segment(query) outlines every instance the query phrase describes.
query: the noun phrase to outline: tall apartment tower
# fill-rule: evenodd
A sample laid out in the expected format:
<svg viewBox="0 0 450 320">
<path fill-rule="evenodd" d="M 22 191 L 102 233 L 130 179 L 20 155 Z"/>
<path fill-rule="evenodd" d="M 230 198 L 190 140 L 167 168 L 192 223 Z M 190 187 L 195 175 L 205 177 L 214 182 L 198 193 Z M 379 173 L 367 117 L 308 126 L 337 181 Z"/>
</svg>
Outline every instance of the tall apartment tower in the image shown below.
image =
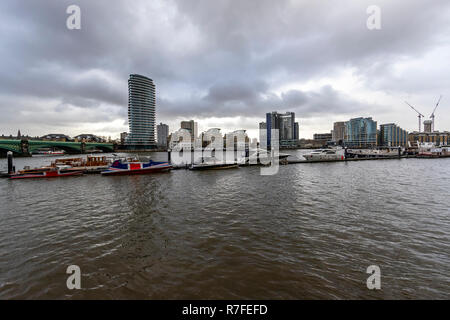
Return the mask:
<svg viewBox="0 0 450 320">
<path fill-rule="evenodd" d="M 128 83 L 129 96 L 128 109 L 129 133 L 126 140 L 126 144 L 139 148 L 150 148 L 156 146 L 155 137 L 155 111 L 156 107 L 155 90 L 155 86 L 152 79 L 138 74 L 131 74 Z"/>
<path fill-rule="evenodd" d="M 167 148 L 168 144 L 169 127 L 165 124 L 161 123 L 158 125 L 157 126 L 157 143 L 159 147 Z"/>
<path fill-rule="evenodd" d="M 287 112 L 283 114 L 274 111 L 274 112 L 266 114 L 267 146 L 271 146 L 271 129 L 279 129 L 279 139 L 280 145 L 284 145 L 295 144 L 298 139 L 299 135 L 298 128 L 298 124 L 295 120 L 295 112 Z"/>
</svg>

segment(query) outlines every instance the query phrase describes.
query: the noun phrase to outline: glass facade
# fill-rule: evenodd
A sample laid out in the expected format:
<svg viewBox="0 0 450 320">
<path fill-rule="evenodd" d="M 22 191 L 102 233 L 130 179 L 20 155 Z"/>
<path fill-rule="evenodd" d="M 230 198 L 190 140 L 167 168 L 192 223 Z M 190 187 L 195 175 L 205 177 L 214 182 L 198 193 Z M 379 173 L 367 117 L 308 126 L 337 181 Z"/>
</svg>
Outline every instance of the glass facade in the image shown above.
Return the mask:
<svg viewBox="0 0 450 320">
<path fill-rule="evenodd" d="M 395 124 L 392 123 L 380 125 L 380 146 L 390 147 L 405 146 L 407 145 L 408 135 L 407 131 L 402 129 Z"/>
<path fill-rule="evenodd" d="M 155 87 L 153 80 L 141 75 L 131 74 L 128 81 L 129 97 L 128 110 L 129 130 L 129 134 L 126 139 L 126 144 L 131 145 L 140 145 L 144 146 L 155 145 L 155 112 L 156 106 L 155 91 Z"/>
<path fill-rule="evenodd" d="M 285 144 L 290 145 L 294 144 L 298 140 L 299 134 L 299 127 L 297 122 L 295 122 L 295 112 L 287 112 L 283 114 L 276 112 L 266 113 L 266 123 L 267 135 L 266 134 L 267 141 L 267 146 L 270 146 L 271 136 L 271 129 L 279 129 L 279 140 L 281 146 Z"/>
<path fill-rule="evenodd" d="M 369 148 L 377 146 L 377 122 L 370 117 L 368 118 L 361 118 L 357 118 L 351 119 L 345 123 L 345 146 L 356 148 Z"/>
</svg>

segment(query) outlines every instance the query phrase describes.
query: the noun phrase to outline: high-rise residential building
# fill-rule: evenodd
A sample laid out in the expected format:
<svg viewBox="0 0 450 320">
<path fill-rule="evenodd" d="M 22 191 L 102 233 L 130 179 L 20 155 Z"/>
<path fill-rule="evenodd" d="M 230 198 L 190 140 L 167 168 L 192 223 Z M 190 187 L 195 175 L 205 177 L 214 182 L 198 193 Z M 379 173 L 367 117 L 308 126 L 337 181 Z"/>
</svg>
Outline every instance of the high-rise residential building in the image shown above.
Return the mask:
<svg viewBox="0 0 450 320">
<path fill-rule="evenodd" d="M 388 124 L 384 124 L 380 125 L 380 146 L 391 147 L 403 146 L 403 147 L 407 145 L 408 138 L 408 134 L 406 130 L 404 130 L 393 123 Z"/>
<path fill-rule="evenodd" d="M 338 145 L 342 145 L 345 137 L 345 122 L 335 122 L 333 126 L 332 135 L 332 141 L 333 141 Z"/>
<path fill-rule="evenodd" d="M 299 123 L 297 122 L 295 122 L 294 127 L 295 131 L 294 129 L 294 138 L 295 140 L 299 140 Z"/>
<path fill-rule="evenodd" d="M 129 96 L 128 109 L 129 133 L 126 139 L 126 144 L 138 148 L 150 148 L 155 146 L 155 111 L 156 107 L 155 90 L 155 86 L 152 79 L 138 74 L 131 74 L 128 83 Z"/>
<path fill-rule="evenodd" d="M 295 122 L 295 112 L 287 112 L 283 114 L 274 111 L 274 112 L 266 114 L 267 146 L 270 146 L 271 136 L 271 130 L 275 129 L 279 129 L 279 140 L 280 146 L 286 146 L 295 145 L 297 142 L 299 134 L 298 131 L 298 123 Z"/>
<path fill-rule="evenodd" d="M 169 127 L 166 124 L 160 123 L 161 124 L 157 125 L 157 142 L 158 146 L 163 148 L 167 148 L 168 144 Z"/>
<path fill-rule="evenodd" d="M 181 128 L 189 131 L 192 137 L 193 142 L 198 136 L 198 123 L 193 120 L 189 120 L 191 121 L 182 121 L 181 124 Z"/>
<path fill-rule="evenodd" d="M 266 122 L 260 122 L 259 125 L 259 135 L 260 147 L 264 149 L 268 148 L 267 147 L 267 127 Z"/>
<path fill-rule="evenodd" d="M 369 148 L 377 146 L 377 122 L 370 117 L 368 118 L 361 118 L 357 118 L 351 119 L 345 123 L 346 126 L 345 131 L 345 135 L 344 142 L 345 146 L 356 148 Z"/>
<path fill-rule="evenodd" d="M 287 112 L 284 114 L 279 114 L 278 116 L 280 120 L 280 140 L 291 140 L 295 139 L 295 113 L 291 112 Z"/>
</svg>

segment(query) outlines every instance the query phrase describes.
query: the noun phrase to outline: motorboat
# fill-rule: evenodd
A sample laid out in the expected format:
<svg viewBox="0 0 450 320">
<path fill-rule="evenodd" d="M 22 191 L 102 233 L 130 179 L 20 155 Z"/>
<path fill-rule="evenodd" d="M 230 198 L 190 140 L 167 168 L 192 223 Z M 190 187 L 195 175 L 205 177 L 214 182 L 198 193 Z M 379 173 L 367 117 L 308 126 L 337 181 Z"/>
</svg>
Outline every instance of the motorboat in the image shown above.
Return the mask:
<svg viewBox="0 0 450 320">
<path fill-rule="evenodd" d="M 326 148 L 324 149 L 318 149 L 310 152 L 302 156 L 308 161 L 340 161 L 345 160 L 345 150 L 343 149 L 330 149 Z"/>
<path fill-rule="evenodd" d="M 352 158 L 357 159 L 364 158 L 362 159 L 369 158 L 385 159 L 388 158 L 398 158 L 402 153 L 402 149 L 397 147 L 388 147 L 390 148 L 372 149 L 347 149 L 346 156 L 346 158 Z"/>
<path fill-rule="evenodd" d="M 238 168 L 239 164 L 237 163 L 228 163 L 225 161 L 221 161 L 214 157 L 204 157 L 206 158 L 202 158 L 202 162 L 200 163 L 194 163 L 190 166 L 189 170 L 210 170 L 227 169 Z"/>
<path fill-rule="evenodd" d="M 424 158 L 430 158 L 449 157 L 450 155 L 450 147 L 448 146 L 437 146 L 433 143 L 422 143 L 418 144 L 418 152 L 417 157 Z"/>
</svg>

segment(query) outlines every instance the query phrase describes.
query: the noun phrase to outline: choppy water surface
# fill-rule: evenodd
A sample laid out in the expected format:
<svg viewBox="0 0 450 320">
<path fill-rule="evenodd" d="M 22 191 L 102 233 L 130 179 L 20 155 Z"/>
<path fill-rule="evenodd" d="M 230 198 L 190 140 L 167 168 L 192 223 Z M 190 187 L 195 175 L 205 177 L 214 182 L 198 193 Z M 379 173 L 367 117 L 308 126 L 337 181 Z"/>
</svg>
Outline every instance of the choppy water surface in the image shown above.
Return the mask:
<svg viewBox="0 0 450 320">
<path fill-rule="evenodd" d="M 351 299 L 382 298 L 411 299 L 450 299 L 450 220 L 449 215 L 450 159 L 405 159 L 393 160 L 283 165 L 276 176 L 261 176 L 257 167 L 218 171 L 193 172 L 185 170 L 142 176 L 104 177 L 96 175 L 58 179 L 18 181 L 0 180 L 0 298 L 56 298 L 233 299 Z M 73 264 L 80 266 L 82 273 L 82 291 L 69 291 L 66 286 L 66 267 Z M 365 269 L 370 265 L 380 265 L 382 276 L 382 289 L 378 291 L 367 290 Z M 47 163 L 48 158 L 16 159 L 16 168 Z M 5 169 L 6 159 L 0 159 L 0 169 Z"/>
</svg>

